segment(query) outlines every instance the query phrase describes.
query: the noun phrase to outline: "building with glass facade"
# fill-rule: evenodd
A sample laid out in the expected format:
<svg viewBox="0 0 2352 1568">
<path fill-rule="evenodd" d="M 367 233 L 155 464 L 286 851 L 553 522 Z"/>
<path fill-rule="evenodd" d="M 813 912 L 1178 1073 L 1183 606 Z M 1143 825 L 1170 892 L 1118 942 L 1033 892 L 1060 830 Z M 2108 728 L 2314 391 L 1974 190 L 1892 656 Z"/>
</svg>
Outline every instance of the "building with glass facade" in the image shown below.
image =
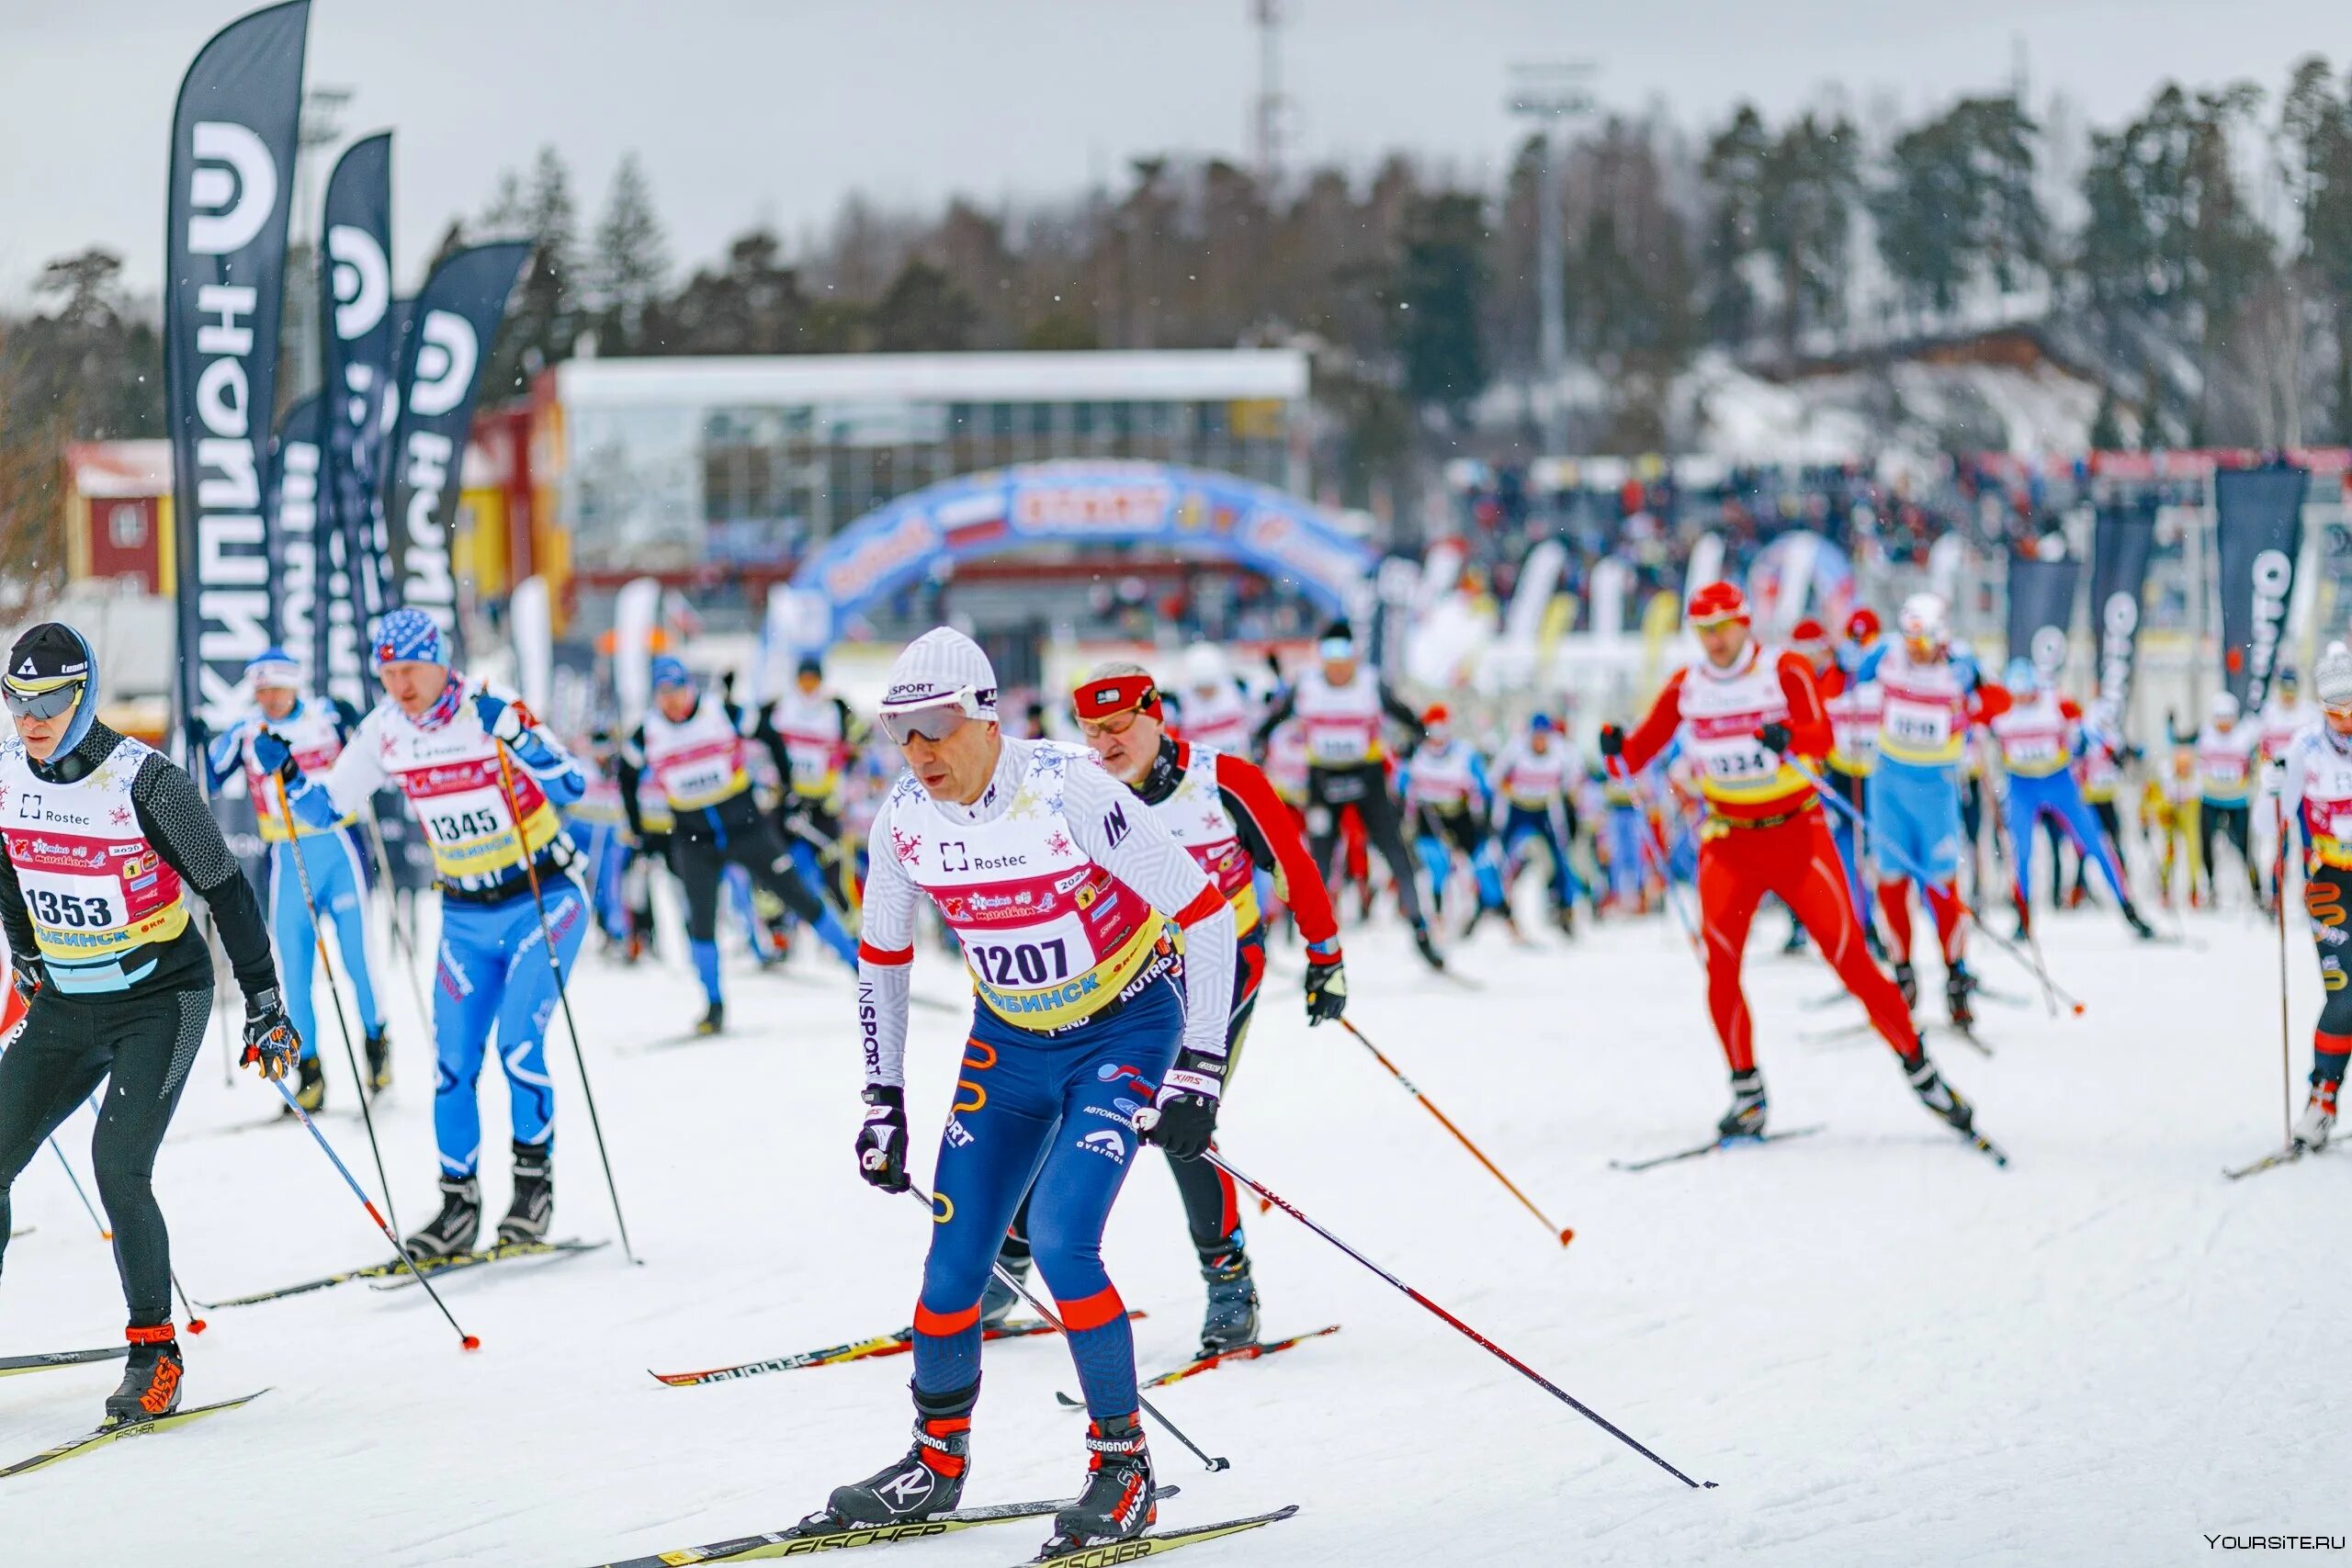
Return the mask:
<svg viewBox="0 0 2352 1568">
<path fill-rule="evenodd" d="M 896 497 L 963 474 L 1050 458 L 1148 458 L 1240 475 L 1297 493 L 1307 493 L 1307 357 L 1297 350 L 1255 350 L 641 358 L 567 361 L 553 371 L 551 421 L 559 525 L 568 536 L 571 570 L 592 581 L 640 573 L 762 573 L 785 570 L 826 538 Z"/>
</svg>

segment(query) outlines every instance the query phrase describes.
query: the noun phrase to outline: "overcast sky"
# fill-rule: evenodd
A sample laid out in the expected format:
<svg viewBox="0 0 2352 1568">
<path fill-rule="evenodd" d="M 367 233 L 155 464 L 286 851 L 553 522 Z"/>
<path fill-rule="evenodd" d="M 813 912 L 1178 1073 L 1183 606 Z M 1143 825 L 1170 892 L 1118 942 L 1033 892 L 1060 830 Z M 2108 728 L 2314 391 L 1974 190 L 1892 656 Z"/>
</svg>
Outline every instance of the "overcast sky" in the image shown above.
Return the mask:
<svg viewBox="0 0 2352 1568">
<path fill-rule="evenodd" d="M 645 163 L 677 264 L 715 258 L 727 237 L 763 220 L 792 240 L 859 190 L 885 206 L 930 205 L 956 191 L 989 202 L 1118 182 L 1129 156 L 1170 149 L 1246 157 L 1260 62 L 1250 0 L 313 0 L 308 81 L 356 90 L 343 124 L 351 134 L 393 127 L 400 287 L 408 291 L 449 217 L 480 209 L 499 171 L 552 141 L 573 167 L 586 222 L 594 222 L 619 156 L 634 148 Z M 1889 99 L 1911 111 L 2006 84 L 2021 42 L 2036 106 L 2059 88 L 2095 123 L 2128 117 L 2167 75 L 2202 84 L 2245 74 L 2275 93 L 2292 61 L 2312 51 L 2352 53 L 2342 0 L 1281 0 L 1290 162 L 1370 160 L 1399 145 L 1489 177 L 1517 134 L 1502 106 L 1509 62 L 1589 59 L 1601 104 L 1633 110 L 1659 100 L 1684 124 L 1713 122 L 1743 96 L 1778 115 L 1839 84 L 1858 107 Z M 180 73 L 209 35 L 248 7 L 229 0 L 0 0 L 0 303 L 20 304 L 43 261 L 97 243 L 121 253 L 134 288 L 152 290 L 159 274 L 169 114 Z"/>
</svg>

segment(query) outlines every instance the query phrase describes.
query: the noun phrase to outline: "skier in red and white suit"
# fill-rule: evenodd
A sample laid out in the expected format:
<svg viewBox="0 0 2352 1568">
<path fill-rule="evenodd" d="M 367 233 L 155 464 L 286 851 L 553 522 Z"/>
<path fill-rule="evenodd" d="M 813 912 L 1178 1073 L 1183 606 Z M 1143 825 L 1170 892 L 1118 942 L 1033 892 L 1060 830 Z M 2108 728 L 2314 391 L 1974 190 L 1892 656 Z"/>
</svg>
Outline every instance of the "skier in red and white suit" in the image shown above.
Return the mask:
<svg viewBox="0 0 2352 1568">
<path fill-rule="evenodd" d="M 1670 677 L 1641 725 L 1630 735 L 1604 726 L 1600 743 L 1612 768 L 1639 771 L 1679 737 L 1683 755 L 1696 762 L 1707 815 L 1701 828 L 1697 878 L 1712 1016 L 1730 1066 L 1733 1103 L 1717 1125 L 1725 1139 L 1762 1134 L 1769 1108 L 1763 1080 L 1754 1060 L 1751 1017 L 1739 982 L 1745 945 L 1754 913 L 1766 893 L 1781 897 L 1902 1061 L 1914 1090 L 1929 1109 L 1962 1132 L 1973 1126 L 1971 1106 L 1941 1080 L 1893 982 L 1871 962 L 1815 790 L 1792 760 L 1815 767 L 1831 744 L 1831 731 L 1809 665 L 1796 653 L 1763 649 L 1750 636 L 1747 604 L 1735 585 L 1719 581 L 1702 587 L 1691 599 L 1688 615 L 1704 656 Z"/>
</svg>

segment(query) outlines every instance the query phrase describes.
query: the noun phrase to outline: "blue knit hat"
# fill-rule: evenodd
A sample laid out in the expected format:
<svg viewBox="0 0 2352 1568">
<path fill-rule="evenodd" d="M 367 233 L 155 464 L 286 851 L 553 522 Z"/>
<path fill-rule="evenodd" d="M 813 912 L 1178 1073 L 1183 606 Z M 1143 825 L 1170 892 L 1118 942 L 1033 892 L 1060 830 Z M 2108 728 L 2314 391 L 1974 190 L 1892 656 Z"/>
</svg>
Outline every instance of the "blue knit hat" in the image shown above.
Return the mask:
<svg viewBox="0 0 2352 1568">
<path fill-rule="evenodd" d="M 675 687 L 692 687 L 695 680 L 688 669 L 680 660 L 669 655 L 659 655 L 651 660 L 650 667 L 650 685 L 656 691 Z"/>
<path fill-rule="evenodd" d="M 373 658 L 377 669 L 392 662 L 423 662 L 447 666 L 449 662 L 446 641 L 438 626 L 427 613 L 413 607 L 403 607 L 388 612 L 379 622 Z"/>
<path fill-rule="evenodd" d="M 293 657 L 282 648 L 273 645 L 255 656 L 246 666 L 245 675 L 254 690 L 272 686 L 300 689 L 301 682 L 301 668 Z"/>
</svg>

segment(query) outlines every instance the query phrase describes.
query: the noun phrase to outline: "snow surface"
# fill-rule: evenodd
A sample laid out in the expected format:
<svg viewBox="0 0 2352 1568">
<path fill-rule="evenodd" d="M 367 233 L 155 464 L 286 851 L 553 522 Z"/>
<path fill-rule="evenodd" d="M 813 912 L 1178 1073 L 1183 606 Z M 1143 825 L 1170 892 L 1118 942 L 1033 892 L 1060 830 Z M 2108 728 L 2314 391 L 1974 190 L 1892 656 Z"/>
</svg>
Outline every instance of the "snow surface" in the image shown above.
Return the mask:
<svg viewBox="0 0 2352 1568">
<path fill-rule="evenodd" d="M 1188 1557 L 1202 1563 L 2158 1563 L 2205 1560 L 2207 1531 L 2346 1531 L 2339 1447 L 2344 1166 L 2335 1156 L 2230 1185 L 2219 1174 L 2281 1136 L 2276 936 L 2243 911 L 2193 918 L 2203 949 L 2133 945 L 2110 913 L 2046 917 L 2051 961 L 2089 1005 L 2080 1020 L 1988 1005 L 1994 1061 L 1951 1042 L 1934 1049 L 2016 1163 L 1999 1171 L 1925 1116 L 1876 1043 L 1798 1040 L 1854 1010 L 1801 1010 L 1832 984 L 1817 962 L 1778 957 L 1779 919 L 1760 919 L 1750 975 L 1779 1123 L 1827 1122 L 1817 1136 L 1626 1176 L 1607 1161 L 1673 1149 L 1705 1133 L 1724 1095 L 1692 957 L 1659 919 L 1516 948 L 1490 929 L 1456 955 L 1479 994 L 1427 976 L 1394 928 L 1349 933 L 1354 1019 L 1577 1240 L 1564 1251 L 1340 1031 L 1305 1029 L 1292 955 L 1262 1001 L 1222 1142 L 1228 1156 L 1715 1490 L 1688 1491 L 1278 1213 L 1250 1222 L 1270 1336 L 1343 1322 L 1341 1335 L 1161 1391 L 1157 1403 L 1233 1468 L 1215 1477 L 1158 1438 L 1167 1524 L 1303 1505 L 1295 1520 Z M 188 1403 L 273 1388 L 245 1410 L 0 1483 L 0 1560 L 9 1564 L 584 1564 L 785 1526 L 905 1448 L 906 1358 L 678 1390 L 647 1377 L 861 1338 L 908 1319 L 928 1229 L 913 1201 L 874 1194 L 852 1170 L 857 1069 L 847 976 L 801 953 L 789 977 L 730 971 L 733 1035 L 658 1048 L 696 1009 L 684 968 L 628 971 L 584 958 L 574 998 L 642 1269 L 611 1251 L 448 1279 L 447 1299 L 485 1348 L 468 1357 L 420 1292 L 336 1291 L 215 1314 L 189 1348 Z M 248 1077 L 224 1089 L 217 1043 L 199 1066 L 157 1172 L 182 1277 L 199 1297 L 242 1293 L 379 1257 L 359 1209 L 298 1128 L 222 1133 L 270 1115 L 276 1100 Z M 112 1342 L 120 1304 L 108 1256 L 47 1154 L 20 1178 L 0 1324 L 6 1352 Z M 1065 1496 L 1080 1479 L 1080 1427 L 1051 1397 L 1075 1382 L 1061 1348 L 1043 1338 L 990 1348 L 969 1501 Z M 1151 1154 L 1115 1216 L 1107 1251 L 1151 1370 L 1190 1350 L 1202 1295 L 1174 1192 Z M 406 981 L 387 976 L 401 1076 L 381 1115 L 402 1221 L 419 1224 L 433 1201 L 427 1062 Z M 104 1366 L 0 1381 L 0 1450 L 28 1453 L 89 1424 L 117 1374 Z M 614 1234 L 566 1047 L 558 1234 Z M 951 1090 L 959 1021 L 918 1010 L 910 1066 L 922 1171 Z M 1027 1522 L 875 1551 L 877 1563 L 1011 1564 L 1046 1533 Z M 373 1182 L 337 1041 L 330 1034 L 333 1139 Z M 2290 952 L 2295 1074 L 2306 1069 L 2317 976 L 2300 931 Z M 924 950 L 918 989 L 961 995 L 948 959 Z M 503 1146 L 504 1094 L 487 1072 L 485 1147 Z M 2022 993 L 2030 983 L 1980 941 L 1987 979 Z M 85 1173 L 86 1114 L 64 1139 Z"/>
</svg>

